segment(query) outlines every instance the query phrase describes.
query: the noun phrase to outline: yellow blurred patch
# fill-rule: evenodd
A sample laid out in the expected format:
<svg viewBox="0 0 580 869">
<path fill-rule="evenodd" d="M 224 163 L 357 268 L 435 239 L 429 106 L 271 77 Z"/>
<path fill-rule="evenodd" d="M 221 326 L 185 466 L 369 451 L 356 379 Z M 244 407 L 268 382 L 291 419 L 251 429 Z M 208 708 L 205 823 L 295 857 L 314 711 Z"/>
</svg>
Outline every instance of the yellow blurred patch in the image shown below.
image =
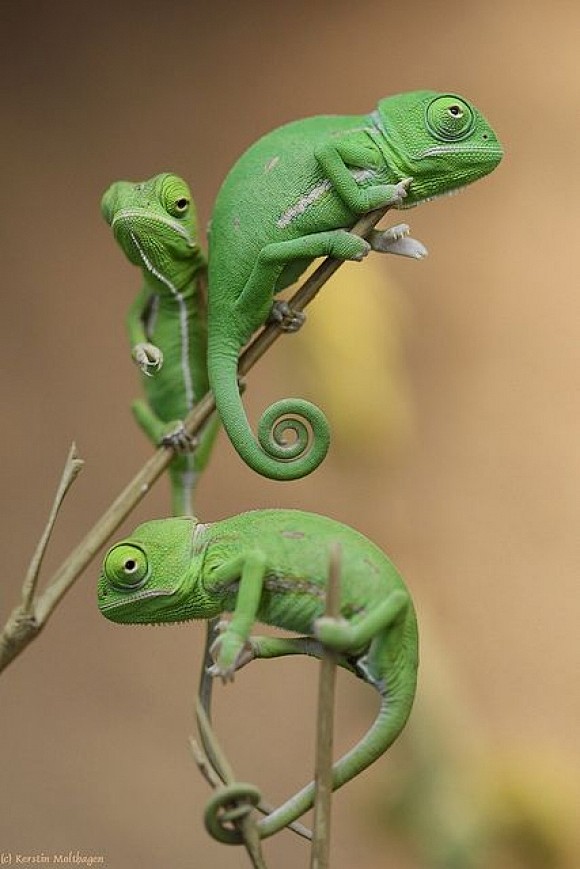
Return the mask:
<svg viewBox="0 0 580 869">
<path fill-rule="evenodd" d="M 397 456 L 413 431 L 413 405 L 405 370 L 402 346 L 406 311 L 400 291 L 380 256 L 370 256 L 363 264 L 346 262 L 333 276 L 307 311 L 307 323 L 297 338 L 283 343 L 301 394 L 308 394 L 327 414 L 332 428 L 333 450 L 347 459 L 355 451 L 360 458 L 386 458 Z M 300 343 L 299 353 L 294 340 Z"/>
</svg>

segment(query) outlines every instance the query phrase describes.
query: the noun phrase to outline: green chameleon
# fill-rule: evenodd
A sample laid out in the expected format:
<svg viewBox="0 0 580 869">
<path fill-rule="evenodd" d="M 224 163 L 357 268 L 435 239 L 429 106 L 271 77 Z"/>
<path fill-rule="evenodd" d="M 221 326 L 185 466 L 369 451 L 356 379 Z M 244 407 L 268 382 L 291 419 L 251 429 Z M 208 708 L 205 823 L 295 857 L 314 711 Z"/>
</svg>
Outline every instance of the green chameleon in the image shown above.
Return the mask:
<svg viewBox="0 0 580 869">
<path fill-rule="evenodd" d="M 141 183 L 122 181 L 114 183 L 103 196 L 101 206 L 103 214 L 128 259 L 143 270 L 143 287 L 129 311 L 127 323 L 133 358 L 142 373 L 147 401 L 134 401 L 132 408 L 138 423 L 155 445 L 164 444 L 177 450 L 169 468 L 172 487 L 173 514 L 192 514 L 192 496 L 198 476 L 207 463 L 217 429 L 216 419 L 208 423 L 198 445 L 184 432 L 183 419 L 209 388 L 206 363 L 207 345 L 207 329 L 202 288 L 206 279 L 206 261 L 198 243 L 195 207 L 187 184 L 175 174 L 163 173 Z"/>
<path fill-rule="evenodd" d="M 386 205 L 406 208 L 456 190 L 491 172 L 501 160 L 502 150 L 494 132 L 479 111 L 460 96 L 418 90 L 383 99 L 374 113 L 364 116 L 319 116 L 292 122 L 264 136 L 248 149 L 231 169 L 219 191 L 212 214 L 209 245 L 208 336 L 208 370 L 220 418 L 235 449 L 249 466 L 266 477 L 283 480 L 295 479 L 310 473 L 323 459 L 329 444 L 328 420 L 312 403 L 291 398 L 271 405 L 259 421 L 257 442 L 249 425 L 237 386 L 238 353 L 251 336 L 272 315 L 287 319 L 290 328 L 299 324 L 283 306 L 273 304 L 274 295 L 293 282 L 315 257 L 330 256 L 345 260 L 361 260 L 371 249 L 389 252 L 393 239 L 390 231 L 372 231 L 367 241 L 349 231 L 361 214 Z M 284 440 L 284 431 L 290 427 L 295 438 Z M 311 439 L 303 420 L 311 427 Z M 282 422 L 284 414 L 293 419 Z"/>
<path fill-rule="evenodd" d="M 333 766 L 333 788 L 337 788 L 357 775 L 389 748 L 406 723 L 414 699 L 418 656 L 417 630 L 414 609 L 404 582 L 386 555 L 357 531 L 326 517 L 296 510 L 268 509 L 244 513 L 212 524 L 202 524 L 192 517 L 158 519 L 140 525 L 131 537 L 114 545 L 106 555 L 98 584 L 98 601 L 101 612 L 113 622 L 153 624 L 212 618 L 224 612 L 232 612 L 231 621 L 221 623 L 221 632 L 212 649 L 215 663 L 210 674 L 231 680 L 236 669 L 253 659 L 293 654 L 322 655 L 322 643 L 338 651 L 340 665 L 360 676 L 380 693 L 380 707 L 376 720 L 362 740 Z M 309 784 L 259 823 L 260 836 L 271 836 L 313 806 L 313 784 Z M 334 619 L 323 615 L 331 546 L 340 545 L 340 618 Z M 258 637 L 249 635 L 255 620 L 302 634 L 298 637 Z"/>
</svg>

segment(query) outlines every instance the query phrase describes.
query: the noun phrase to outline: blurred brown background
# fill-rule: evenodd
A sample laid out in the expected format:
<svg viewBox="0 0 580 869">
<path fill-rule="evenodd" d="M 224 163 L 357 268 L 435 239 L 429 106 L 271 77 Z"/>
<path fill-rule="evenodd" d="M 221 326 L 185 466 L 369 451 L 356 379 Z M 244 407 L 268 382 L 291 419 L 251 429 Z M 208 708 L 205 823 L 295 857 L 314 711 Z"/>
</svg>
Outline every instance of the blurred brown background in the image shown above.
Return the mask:
<svg viewBox="0 0 580 869">
<path fill-rule="evenodd" d="M 74 439 L 87 465 L 61 516 L 46 568 L 56 567 L 151 452 L 127 409 L 139 386 L 124 333 L 124 314 L 139 285 L 138 273 L 124 261 L 99 214 L 99 199 L 107 184 L 118 178 L 140 179 L 170 168 L 186 176 L 193 188 L 204 224 L 222 177 L 238 154 L 260 134 L 288 120 L 316 113 L 365 113 L 381 96 L 419 87 L 458 91 L 471 99 L 487 114 L 507 149 L 498 172 L 459 197 L 434 203 L 404 215 L 431 252 L 425 263 L 398 260 L 362 265 L 341 297 L 355 312 L 338 319 L 338 357 L 320 360 L 324 312 L 336 316 L 331 284 L 313 308 L 304 333 L 275 348 L 252 375 L 245 402 L 254 416 L 272 398 L 304 393 L 327 409 L 335 430 L 335 447 L 321 470 L 303 482 L 270 483 L 246 469 L 223 438 L 201 485 L 197 507 L 205 522 L 248 508 L 279 505 L 322 511 L 359 528 L 391 553 L 413 592 L 423 629 L 421 694 L 408 735 L 378 765 L 335 797 L 332 865 L 415 869 L 435 863 L 390 824 L 393 781 L 411 756 L 433 753 L 452 774 L 444 792 L 460 808 L 457 819 L 442 811 L 453 832 L 467 815 L 500 816 L 500 839 L 522 826 L 538 837 L 527 861 L 509 846 L 470 856 L 482 866 L 578 866 L 573 818 L 579 762 L 578 528 L 580 460 L 578 234 L 580 227 L 580 7 L 574 2 L 319 3 L 35 2 L 1 3 L 2 159 L 1 471 L 3 576 L 0 609 L 3 619 L 17 602 L 23 573 L 42 525 L 70 442 Z M 44 634 L 4 673 L 0 686 L 0 852 L 35 854 L 75 850 L 104 855 L 107 868 L 248 866 L 244 852 L 212 843 L 200 824 L 207 789 L 189 757 L 187 743 L 203 638 L 201 624 L 156 630 L 115 627 L 100 617 L 95 604 L 96 561 L 58 610 Z M 237 772 L 278 800 L 311 774 L 316 667 L 306 660 L 249 667 L 217 700 L 215 721 Z M 372 694 L 346 677 L 340 681 L 337 746 L 342 749 L 361 733 L 375 710 Z M 385 352 L 384 372 L 360 382 L 355 369 L 377 345 L 357 346 L 348 319 L 375 304 Z M 273 868 L 307 866 L 306 845 L 284 833 L 265 848 Z M 166 483 L 161 480 L 125 527 L 168 511 Z M 385 298 L 365 288 L 382 268 Z M 333 404 L 333 388 L 343 377 L 346 392 Z M 311 352 L 317 360 L 309 371 L 299 360 Z M 473 865 L 443 857 L 440 866 Z"/>
</svg>

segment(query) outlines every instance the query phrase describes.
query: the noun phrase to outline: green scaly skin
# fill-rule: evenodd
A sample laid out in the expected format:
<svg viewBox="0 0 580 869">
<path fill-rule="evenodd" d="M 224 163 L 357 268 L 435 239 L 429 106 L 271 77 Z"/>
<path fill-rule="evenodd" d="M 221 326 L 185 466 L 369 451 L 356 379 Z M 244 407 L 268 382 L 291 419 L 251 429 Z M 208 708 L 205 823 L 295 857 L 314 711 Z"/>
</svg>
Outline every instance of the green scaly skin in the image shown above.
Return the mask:
<svg viewBox="0 0 580 869">
<path fill-rule="evenodd" d="M 240 349 L 271 314 L 275 294 L 292 283 L 315 257 L 329 256 L 360 261 L 371 249 L 389 252 L 388 235 L 374 231 L 367 242 L 348 231 L 363 213 L 390 204 L 397 208 L 407 208 L 462 187 L 490 173 L 499 163 L 503 152 L 494 132 L 478 110 L 461 97 L 422 90 L 382 99 L 374 113 L 364 116 L 320 116 L 293 122 L 264 136 L 246 151 L 228 174 L 217 196 L 212 216 L 209 248 L 208 357 L 209 377 L 221 419 L 235 449 L 250 467 L 267 477 L 286 481 L 308 475 L 323 459 L 329 444 L 328 422 L 312 403 L 291 399 L 273 404 L 259 423 L 257 443 L 249 426 L 237 385 L 237 366 Z M 284 412 L 296 416 L 301 424 L 297 442 L 283 444 L 283 427 L 274 424 Z M 302 417 L 310 424 L 313 436 L 310 443 Z"/>
<path fill-rule="evenodd" d="M 209 672 L 228 681 L 237 669 L 253 659 L 293 654 L 322 655 L 322 643 L 338 651 L 340 665 L 360 676 L 380 693 L 380 707 L 376 720 L 362 740 L 333 766 L 333 788 L 338 788 L 366 768 L 391 745 L 406 723 L 414 699 L 418 656 L 417 628 L 413 606 L 401 576 L 383 552 L 358 532 L 329 518 L 301 511 L 268 509 L 245 513 L 204 526 L 194 518 L 174 518 L 150 521 L 138 527 L 131 537 L 113 546 L 106 555 L 98 584 L 99 610 L 113 622 L 132 624 L 154 624 L 213 618 L 224 612 L 233 613 L 212 650 L 215 663 Z M 261 837 L 271 836 L 306 812 L 313 804 L 314 788 L 312 782 L 258 823 Z M 340 544 L 340 619 L 323 616 L 331 547 Z M 256 620 L 304 635 L 285 638 L 249 636 Z"/>
<path fill-rule="evenodd" d="M 217 419 L 209 422 L 198 445 L 184 433 L 182 421 L 209 388 L 206 363 L 207 345 L 207 329 L 201 287 L 206 278 L 206 260 L 198 244 L 195 207 L 187 184 L 179 177 L 168 172 L 139 183 L 122 181 L 114 183 L 102 197 L 101 209 L 117 240 L 130 262 L 141 268 L 144 285 L 129 311 L 127 323 L 133 358 L 141 371 L 147 401 L 134 401 L 132 408 L 137 421 L 153 443 L 171 446 L 177 451 L 169 466 L 172 489 L 172 507 L 174 515 L 192 515 L 192 497 L 198 477 L 208 461 L 217 428 Z"/>
</svg>

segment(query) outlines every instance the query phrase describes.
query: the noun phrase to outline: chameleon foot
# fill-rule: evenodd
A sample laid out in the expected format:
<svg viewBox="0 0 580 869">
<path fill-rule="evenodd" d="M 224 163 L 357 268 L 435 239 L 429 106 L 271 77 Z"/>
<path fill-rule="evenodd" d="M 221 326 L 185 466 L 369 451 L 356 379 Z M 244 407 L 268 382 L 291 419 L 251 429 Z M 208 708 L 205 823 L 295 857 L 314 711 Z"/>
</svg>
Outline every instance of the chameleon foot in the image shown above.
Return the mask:
<svg viewBox="0 0 580 869">
<path fill-rule="evenodd" d="M 163 366 L 163 354 L 160 348 L 150 343 L 138 343 L 132 349 L 132 357 L 143 373 L 148 376 L 151 376 Z"/>
<path fill-rule="evenodd" d="M 337 650 L 342 651 L 346 650 L 352 647 L 352 626 L 346 619 L 323 616 L 316 620 L 314 626 L 314 633 L 317 639 L 324 645 Z"/>
<path fill-rule="evenodd" d="M 179 421 L 165 433 L 161 439 L 160 444 L 164 446 L 170 447 L 178 453 L 183 453 L 192 452 L 198 444 L 198 439 L 190 435 L 185 429 L 183 422 Z"/>
<path fill-rule="evenodd" d="M 214 659 L 214 664 L 207 668 L 207 673 L 213 677 L 220 677 L 223 683 L 233 682 L 236 671 L 249 662 L 255 657 L 253 648 L 249 640 L 244 641 L 230 630 L 230 622 L 226 619 L 221 619 L 214 628 L 214 632 L 218 635 L 209 648 L 210 656 Z"/>
<path fill-rule="evenodd" d="M 277 300 L 273 304 L 270 314 L 268 318 L 268 323 L 276 324 L 283 332 L 296 332 L 301 328 L 306 319 L 306 315 L 300 311 L 293 310 L 286 301 Z"/>
<path fill-rule="evenodd" d="M 371 246 L 374 251 L 384 253 L 389 253 L 416 259 L 422 259 L 428 254 L 427 250 L 421 242 L 413 238 L 409 237 L 409 226 L 406 224 L 400 224 L 384 230 L 372 230 L 368 237 Z"/>
<path fill-rule="evenodd" d="M 401 204 L 408 194 L 408 189 L 412 183 L 413 177 L 407 177 L 396 184 L 391 202 L 395 207 Z"/>
</svg>

